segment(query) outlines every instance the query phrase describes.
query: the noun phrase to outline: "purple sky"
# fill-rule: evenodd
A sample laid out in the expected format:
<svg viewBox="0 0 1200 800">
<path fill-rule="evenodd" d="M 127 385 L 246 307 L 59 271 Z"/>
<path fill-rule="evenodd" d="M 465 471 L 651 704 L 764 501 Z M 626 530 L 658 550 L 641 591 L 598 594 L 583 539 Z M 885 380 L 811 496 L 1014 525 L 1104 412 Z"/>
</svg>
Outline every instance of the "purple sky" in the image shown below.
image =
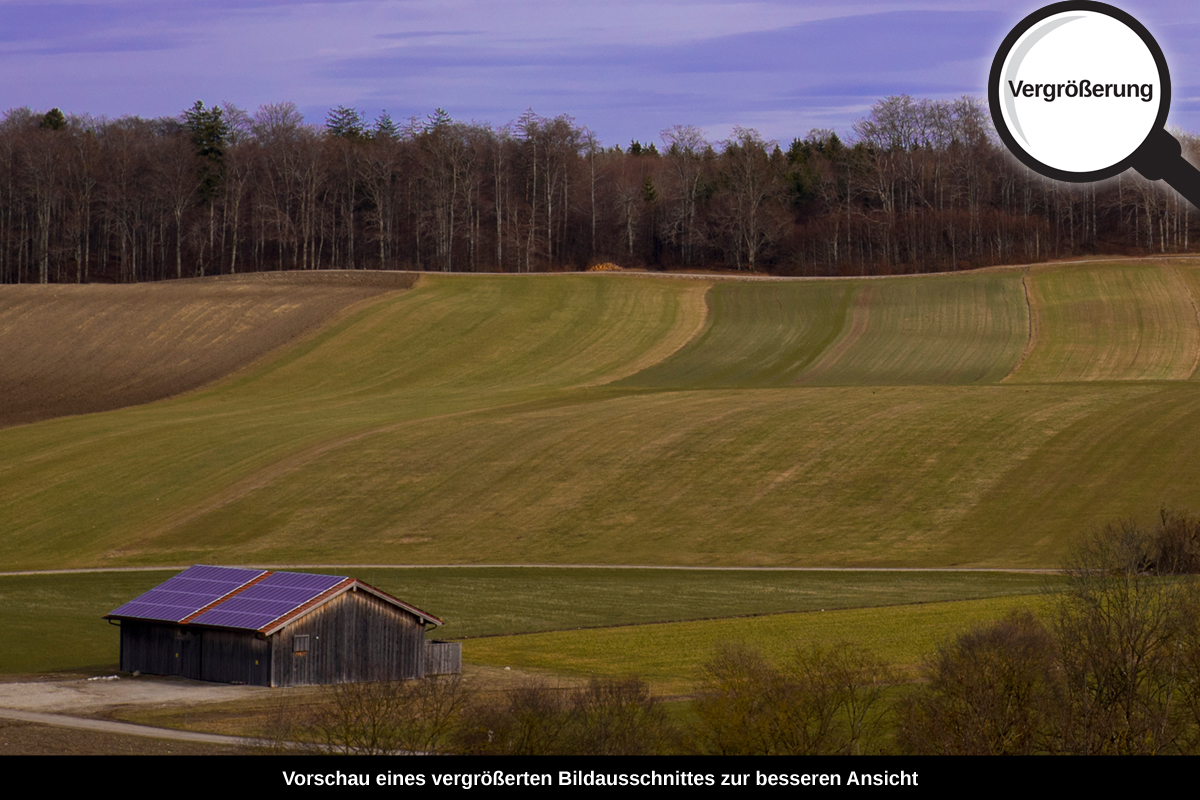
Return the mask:
<svg viewBox="0 0 1200 800">
<path fill-rule="evenodd" d="M 893 93 L 935 98 L 985 94 L 986 74 L 999 42 L 1019 19 L 1044 3 L 964 2 L 729 2 L 725 0 L 623 0 L 591 3 L 488 0 L 319 0 L 307 3 L 264 0 L 102 0 L 61 3 L 0 1 L 0 110 L 17 106 L 101 115 L 174 116 L 197 100 L 234 103 L 251 111 L 263 103 L 294 101 L 310 122 L 321 122 L 332 105 L 356 106 L 372 118 L 385 107 L 398 122 L 443 106 L 455 119 L 505 124 L 530 107 L 542 116 L 569 114 L 608 144 L 658 140 L 660 130 L 674 124 L 698 124 L 713 141 L 725 138 L 736 124 L 785 143 L 815 127 L 832 127 L 845 136 L 875 100 Z M 1200 5 L 1193 2 L 1118 3 L 1148 26 L 1166 52 L 1174 86 L 1170 123 L 1200 133 Z"/>
</svg>

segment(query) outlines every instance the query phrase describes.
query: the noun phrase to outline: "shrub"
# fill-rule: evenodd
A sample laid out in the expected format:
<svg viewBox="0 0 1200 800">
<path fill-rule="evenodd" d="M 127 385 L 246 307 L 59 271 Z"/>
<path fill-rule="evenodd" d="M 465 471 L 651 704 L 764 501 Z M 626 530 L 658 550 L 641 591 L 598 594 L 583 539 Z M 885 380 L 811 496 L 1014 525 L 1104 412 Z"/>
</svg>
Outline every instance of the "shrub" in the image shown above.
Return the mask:
<svg viewBox="0 0 1200 800">
<path fill-rule="evenodd" d="M 696 702 L 697 721 L 693 733 L 693 747 L 701 753 L 727 755 L 757 755 L 858 754 L 876 749 L 884 710 L 882 693 L 893 681 L 882 663 L 847 645 L 800 650 L 780 668 L 769 663 L 758 650 L 726 644 L 703 666 L 702 687 Z"/>
<path fill-rule="evenodd" d="M 665 752 L 676 737 L 660 704 L 651 696 L 648 684 L 636 677 L 593 679 L 584 687 L 562 689 L 538 682 L 531 682 L 512 688 L 493 701 L 477 703 L 464 718 L 456 736 L 455 746 L 458 752 L 495 755 L 645 755 Z"/>
<path fill-rule="evenodd" d="M 907 697 L 899 709 L 898 738 L 902 748 L 914 753 L 979 755 L 1028 754 L 1045 750 L 1057 726 L 1056 718 L 1062 694 L 1057 646 L 1050 632 L 1028 612 L 1014 612 L 1002 621 L 986 627 L 978 627 L 940 648 L 924 668 L 928 683 Z"/>
</svg>

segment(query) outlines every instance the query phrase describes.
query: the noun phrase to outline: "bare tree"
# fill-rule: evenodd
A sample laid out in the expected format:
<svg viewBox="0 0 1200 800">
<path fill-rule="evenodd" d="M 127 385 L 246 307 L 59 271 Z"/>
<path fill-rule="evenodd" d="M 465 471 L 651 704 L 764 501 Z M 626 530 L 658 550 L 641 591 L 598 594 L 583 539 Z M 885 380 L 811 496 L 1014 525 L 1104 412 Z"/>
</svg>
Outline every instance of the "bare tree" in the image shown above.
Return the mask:
<svg viewBox="0 0 1200 800">
<path fill-rule="evenodd" d="M 756 270 L 769 249 L 781 235 L 782 222 L 777 205 L 782 189 L 783 159 L 777 145 L 764 141 L 756 130 L 735 127 L 731 138 L 723 143 L 721 158 L 726 204 L 724 218 L 737 268 L 742 270 L 743 262 L 751 272 Z"/>
<path fill-rule="evenodd" d="M 756 650 L 729 645 L 723 647 L 703 666 L 701 688 L 696 704 L 695 748 L 702 753 L 722 755 L 769 755 L 860 754 L 874 751 L 879 745 L 885 710 L 883 691 L 895 680 L 879 661 L 846 645 L 797 651 L 781 668 L 770 663 Z"/>
<path fill-rule="evenodd" d="M 451 732 L 474 696 L 474 690 L 460 675 L 410 681 L 335 684 L 325 688 L 321 701 L 312 708 L 301 726 L 292 725 L 286 732 L 276 732 L 275 738 L 295 738 L 306 729 L 316 736 L 315 743 L 322 752 L 347 755 L 437 754 L 447 751 Z"/>
<path fill-rule="evenodd" d="M 938 649 L 924 669 L 927 683 L 905 698 L 899 708 L 898 737 L 905 750 L 922 754 L 971 755 L 1024 755 L 1055 750 L 1054 735 L 1060 723 L 1064 691 L 1056 641 L 1049 631 L 1028 612 L 1016 612 L 994 625 L 977 627 Z"/>
<path fill-rule="evenodd" d="M 670 219 L 668 227 L 672 240 L 679 246 L 683 262 L 689 266 L 697 262 L 699 237 L 697 231 L 698 215 L 705 159 L 711 152 L 711 147 L 704 138 L 701 130 L 694 126 L 676 125 L 662 131 L 661 137 L 666 147 L 666 155 L 673 168 L 675 210 Z"/>
</svg>

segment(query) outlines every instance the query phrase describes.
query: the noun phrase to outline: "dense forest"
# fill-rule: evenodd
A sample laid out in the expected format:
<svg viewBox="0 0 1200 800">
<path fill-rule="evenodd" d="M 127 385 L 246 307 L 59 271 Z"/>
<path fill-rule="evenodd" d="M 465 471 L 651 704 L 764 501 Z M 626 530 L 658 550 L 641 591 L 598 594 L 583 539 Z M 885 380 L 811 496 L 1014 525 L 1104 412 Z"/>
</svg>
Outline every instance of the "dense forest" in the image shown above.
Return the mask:
<svg viewBox="0 0 1200 800">
<path fill-rule="evenodd" d="M 973 97 L 941 102 L 893 95 L 876 103 L 845 140 L 831 130 L 814 130 L 786 146 L 765 140 L 753 129 L 735 128 L 729 139 L 710 143 L 696 127 L 679 125 L 662 131 L 659 142 L 607 146 L 567 115 L 547 119 L 530 111 L 505 127 L 455 121 L 443 111 L 399 125 L 385 114 L 372 122 L 352 108 L 338 107 L 321 126 L 306 124 L 293 103 L 269 104 L 252 113 L 231 105 L 195 105 L 177 117 L 109 119 L 11 108 L 0 122 L 0 282 L 130 282 L 279 269 L 396 269 L 515 272 L 582 269 L 604 261 L 627 267 L 734 269 L 793 275 L 859 275 L 942 271 L 1097 253 L 1175 253 L 1192 247 L 1190 206 L 1171 189 L 1130 172 L 1100 184 L 1071 185 L 1044 179 L 1018 163 L 997 141 L 985 105 Z M 1179 133 L 1189 159 L 1200 150 L 1197 138 Z"/>
</svg>

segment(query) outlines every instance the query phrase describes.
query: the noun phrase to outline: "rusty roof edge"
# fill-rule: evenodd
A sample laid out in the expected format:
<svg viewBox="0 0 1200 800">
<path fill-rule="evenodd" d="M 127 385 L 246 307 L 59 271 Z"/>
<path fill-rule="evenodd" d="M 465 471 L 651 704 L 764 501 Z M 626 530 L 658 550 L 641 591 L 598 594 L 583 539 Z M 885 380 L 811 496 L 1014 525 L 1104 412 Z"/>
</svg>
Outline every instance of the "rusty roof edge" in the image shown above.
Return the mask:
<svg viewBox="0 0 1200 800">
<path fill-rule="evenodd" d="M 255 578 L 240 586 L 190 615 L 181 620 L 179 624 L 189 624 L 192 620 L 213 609 L 265 579 L 274 573 L 270 570 L 266 570 Z"/>
<path fill-rule="evenodd" d="M 442 620 L 416 607 L 402 601 L 387 593 L 361 581 L 357 581 L 360 587 L 384 600 L 405 610 L 419 617 L 424 621 L 428 621 L 440 626 L 445 624 Z"/>
<path fill-rule="evenodd" d="M 325 604 L 354 587 L 357 579 L 351 578 L 344 578 L 343 580 L 321 593 L 257 629 L 258 632 L 268 636 L 272 635 L 295 619 Z M 244 630 L 253 630 L 246 627 Z"/>
<path fill-rule="evenodd" d="M 348 591 L 357 588 L 362 589 L 384 601 L 418 617 L 423 622 L 431 622 L 438 626 L 445 625 L 442 620 L 396 598 L 356 578 L 349 578 L 333 587 L 307 603 L 280 617 L 257 631 L 267 636 L 273 635 L 295 619 L 316 609 Z"/>
</svg>

